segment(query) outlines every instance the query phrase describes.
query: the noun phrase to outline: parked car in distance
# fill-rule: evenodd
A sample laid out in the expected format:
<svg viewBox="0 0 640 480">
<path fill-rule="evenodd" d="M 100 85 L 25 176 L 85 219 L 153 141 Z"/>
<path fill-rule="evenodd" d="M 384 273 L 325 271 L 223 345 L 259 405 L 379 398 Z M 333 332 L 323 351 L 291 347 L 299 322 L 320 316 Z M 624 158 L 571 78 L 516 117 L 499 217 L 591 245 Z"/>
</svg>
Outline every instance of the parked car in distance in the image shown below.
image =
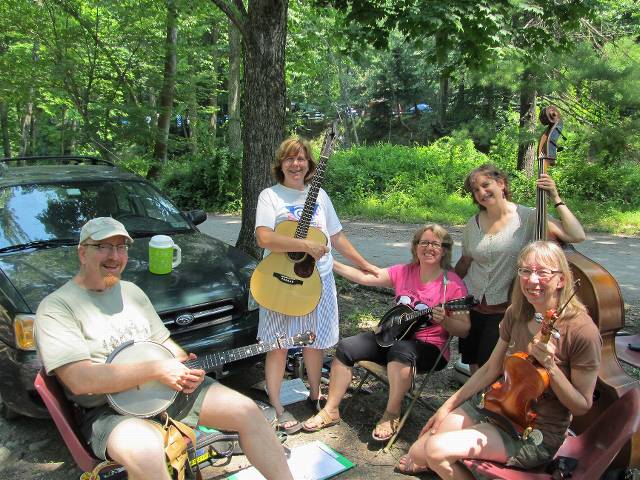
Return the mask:
<svg viewBox="0 0 640 480">
<path fill-rule="evenodd" d="M 78 270 L 77 247 L 80 228 L 89 218 L 110 216 L 122 222 L 134 240 L 122 279 L 134 282 L 145 291 L 174 339 L 188 352 L 199 353 L 227 350 L 256 343 L 258 306 L 250 295 L 248 285 L 257 261 L 239 250 L 199 231 L 195 226 L 207 220 L 204 211 L 181 212 L 150 182 L 111 163 L 90 157 L 32 157 L 0 160 L 0 394 L 4 416 L 19 414 L 46 418 L 47 412 L 33 386 L 35 375 L 41 367 L 34 345 L 33 324 L 36 310 L 41 300 L 69 280 Z M 150 273 L 148 267 L 148 246 L 150 238 L 157 234 L 169 235 L 182 250 L 182 262 L 170 273 L 163 276 Z M 220 377 L 239 370 L 243 363 L 255 363 L 256 357 L 226 365 L 213 373 Z"/>
<path fill-rule="evenodd" d="M 425 113 L 432 112 L 432 110 L 430 106 L 425 103 L 419 103 L 415 105 L 413 105 L 407 109 L 407 113 L 412 114 L 416 113 L 416 108 L 418 113 Z"/>
</svg>

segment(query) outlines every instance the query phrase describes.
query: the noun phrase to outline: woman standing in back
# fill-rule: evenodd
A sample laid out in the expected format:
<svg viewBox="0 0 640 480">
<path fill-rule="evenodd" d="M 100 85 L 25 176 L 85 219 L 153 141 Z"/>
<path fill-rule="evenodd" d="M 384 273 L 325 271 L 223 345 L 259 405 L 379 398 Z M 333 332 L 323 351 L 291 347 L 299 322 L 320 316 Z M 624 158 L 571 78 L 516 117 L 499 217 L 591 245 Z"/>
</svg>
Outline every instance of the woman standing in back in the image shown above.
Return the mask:
<svg viewBox="0 0 640 480">
<path fill-rule="evenodd" d="M 455 271 L 464 281 L 469 293 L 481 302 L 471 312 L 471 330 L 468 336 L 460 341 L 459 347 L 463 362 L 470 364 L 471 374 L 487 361 L 498 339 L 498 326 L 509 304 L 509 293 L 513 281 L 517 258 L 522 248 L 534 239 L 536 220 L 536 209 L 512 203 L 507 175 L 491 164 L 483 164 L 469 173 L 465 180 L 465 189 L 472 194 L 473 202 L 479 206 L 479 213 L 470 218 L 463 231 L 462 256 L 455 266 Z M 585 240 L 585 233 L 580 223 L 559 196 L 555 183 L 549 175 L 543 173 L 537 181 L 537 187 L 546 190 L 561 221 L 547 220 L 550 239 L 568 243 L 577 243 Z"/>
<path fill-rule="evenodd" d="M 360 269 L 377 275 L 378 269 L 363 258 L 346 237 L 330 199 L 324 190 L 320 188 L 311 219 L 311 225 L 321 230 L 328 239 L 327 245 L 312 241 L 308 238 L 300 239 L 289 237 L 275 232 L 276 225 L 285 220 L 299 221 L 309 189 L 309 184 L 316 170 L 309 143 L 299 138 L 289 138 L 280 145 L 271 171 L 278 184 L 262 191 L 258 200 L 255 232 L 258 245 L 266 250 L 265 256 L 270 252 L 304 252 L 315 258 L 322 284 L 322 294 L 317 307 L 309 314 L 302 316 L 290 316 L 260 307 L 258 336 L 262 341 L 271 342 L 283 334 L 290 337 L 311 329 L 316 335 L 314 344 L 302 350 L 310 391 L 309 402 L 315 411 L 320 411 L 322 398 L 320 390 L 321 373 L 324 350 L 336 344 L 339 338 L 337 296 L 332 270 L 333 266 L 332 247 Z M 281 404 L 279 395 L 286 364 L 287 349 L 278 349 L 267 352 L 265 364 L 265 377 L 269 399 L 277 414 L 277 427 L 288 433 L 295 433 L 303 427 Z"/>
</svg>

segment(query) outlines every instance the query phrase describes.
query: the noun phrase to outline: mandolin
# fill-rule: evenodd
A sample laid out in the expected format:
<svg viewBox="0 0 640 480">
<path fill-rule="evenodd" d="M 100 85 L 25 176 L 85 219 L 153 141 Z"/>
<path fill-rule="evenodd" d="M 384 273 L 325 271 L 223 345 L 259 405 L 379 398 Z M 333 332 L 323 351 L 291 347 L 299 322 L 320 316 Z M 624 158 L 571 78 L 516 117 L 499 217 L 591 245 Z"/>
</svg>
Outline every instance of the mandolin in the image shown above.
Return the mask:
<svg viewBox="0 0 640 480">
<path fill-rule="evenodd" d="M 112 408 L 121 414 L 145 418 L 152 417 L 166 410 L 178 396 L 179 392 L 158 381 L 151 381 L 139 385 L 131 389 L 116 393 L 107 394 L 107 399 Z M 251 357 L 277 349 L 283 349 L 314 344 L 315 336 L 313 332 L 308 331 L 289 338 L 282 338 L 270 343 L 259 343 L 222 352 L 217 352 L 195 359 L 184 362 L 187 367 L 194 369 L 202 369 L 207 372 L 227 363 Z M 129 364 L 149 361 L 168 360 L 176 357 L 169 349 L 158 343 L 151 341 L 130 341 L 121 345 L 108 356 L 106 364 Z"/>
<path fill-rule="evenodd" d="M 404 304 L 400 304 L 393 307 L 384 314 L 374 331 L 377 344 L 381 347 L 389 347 L 395 342 L 411 336 L 419 327 L 430 324 L 433 314 L 433 308 L 428 307 L 420 310 L 416 310 L 409 306 Z M 437 306 L 443 306 L 446 312 L 461 313 L 465 313 L 479 302 L 473 296 L 469 295 L 468 296 L 452 300 L 443 304 Z"/>
<path fill-rule="evenodd" d="M 251 278 L 250 286 L 251 294 L 262 307 L 290 316 L 303 316 L 313 311 L 319 303 L 322 291 L 322 282 L 313 257 L 303 252 L 272 252 L 258 264 Z M 274 228 L 277 234 L 299 239 L 308 238 L 318 243 L 327 244 L 327 238 L 321 230 L 310 225 L 328 159 L 334 148 L 337 135 L 337 128 L 335 124 L 326 132 L 318 164 L 304 204 L 301 216 L 299 221 L 283 221 Z"/>
</svg>

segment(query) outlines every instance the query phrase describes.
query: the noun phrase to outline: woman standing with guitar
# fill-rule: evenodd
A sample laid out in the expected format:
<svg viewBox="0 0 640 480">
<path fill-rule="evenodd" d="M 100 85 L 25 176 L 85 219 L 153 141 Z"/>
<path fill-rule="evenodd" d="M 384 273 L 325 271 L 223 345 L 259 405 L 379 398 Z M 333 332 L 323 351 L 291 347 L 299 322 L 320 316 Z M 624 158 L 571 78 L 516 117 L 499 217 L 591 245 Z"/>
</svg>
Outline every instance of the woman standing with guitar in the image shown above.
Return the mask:
<svg viewBox="0 0 640 480">
<path fill-rule="evenodd" d="M 316 431 L 339 422 L 339 405 L 351 382 L 353 365 L 359 360 L 368 360 L 386 364 L 389 381 L 389 396 L 385 411 L 372 433 L 373 440 L 385 441 L 392 437 L 398 427 L 404 395 L 410 389 L 413 377 L 413 368 L 427 372 L 438 362 L 436 368 L 441 369 L 446 366 L 449 356 L 448 347 L 440 357 L 441 348 L 446 348 L 448 335 L 465 336 L 469 328 L 468 310 L 445 314 L 443 307 L 433 308 L 430 324 L 419 329 L 412 335 L 396 341 L 390 347 L 380 347 L 374 332 L 365 332 L 340 341 L 331 368 L 329 395 L 324 409 L 306 422 L 303 427 L 307 431 Z M 365 285 L 394 288 L 399 301 L 416 309 L 435 306 L 466 295 L 466 289 L 462 281 L 451 269 L 451 254 L 453 243 L 447 231 L 439 225 L 429 224 L 419 229 L 414 235 L 411 246 L 412 260 L 411 264 L 399 264 L 381 270 L 378 276 L 334 261 L 334 271 L 349 280 Z"/>
<path fill-rule="evenodd" d="M 512 203 L 507 175 L 491 164 L 484 164 L 470 172 L 465 180 L 465 188 L 471 195 L 481 211 L 469 220 L 463 231 L 462 256 L 455 266 L 455 271 L 464 281 L 469 291 L 480 303 L 471 312 L 471 330 L 469 335 L 460 341 L 460 350 L 463 362 L 470 364 L 471 374 L 487 361 L 498 339 L 498 325 L 503 317 L 509 302 L 509 291 L 513 282 L 517 256 L 521 249 L 535 238 L 536 220 L 536 209 Z M 548 220 L 548 229 L 551 238 L 567 243 L 577 243 L 585 240 L 585 234 L 580 223 L 559 196 L 555 183 L 549 175 L 543 173 L 537 180 L 537 187 L 546 191 L 558 214 L 560 222 Z"/>
<path fill-rule="evenodd" d="M 315 345 L 302 349 L 310 390 L 309 398 L 315 409 L 319 411 L 321 398 L 320 386 L 322 363 L 325 349 L 335 345 L 339 339 L 337 296 L 332 270 L 333 264 L 331 249 L 335 249 L 360 268 L 375 275 L 379 269 L 364 259 L 346 237 L 331 201 L 325 191 L 317 186 L 317 198 L 307 220 L 328 239 L 327 245 L 311 238 L 296 238 L 276 232 L 277 225 L 284 221 L 300 222 L 310 189 L 308 184 L 316 172 L 316 164 L 312 157 L 309 142 L 298 138 L 290 138 L 282 142 L 276 154 L 272 172 L 278 184 L 262 191 L 258 200 L 255 231 L 258 245 L 270 252 L 301 252 L 315 259 L 321 282 L 322 291 L 318 305 L 309 314 L 298 316 L 289 315 L 260 307 L 258 337 L 264 341 L 272 341 L 283 335 L 291 336 L 309 330 L 316 334 Z M 287 349 L 277 349 L 266 354 L 265 375 L 269 399 L 277 414 L 278 427 L 289 433 L 300 431 L 301 425 L 281 404 L 279 394 L 285 369 Z"/>
<path fill-rule="evenodd" d="M 488 361 L 455 393 L 447 400 L 425 424 L 418 439 L 401 459 L 397 469 L 404 473 L 413 474 L 430 470 L 443 479 L 463 479 L 486 478 L 479 473 L 477 477 L 458 462 L 463 459 L 484 459 L 527 470 L 545 464 L 550 461 L 564 440 L 572 415 L 582 415 L 591 409 L 601 358 L 601 340 L 598 328 L 586 312 L 586 308 L 574 294 L 573 275 L 562 249 L 554 242 L 538 241 L 525 247 L 517 259 L 518 282 L 514 285 L 512 303 L 500 324 L 499 339 Z M 537 365 L 548 372 L 549 388 L 538 398 L 534 408 L 536 435 L 530 434 L 528 438 L 516 435 L 510 429 L 501 427 L 504 423 L 491 421 L 491 417 L 471 398 L 495 382 L 496 378 L 503 373 L 505 358 L 526 351 Z M 554 319 L 553 329 L 558 333 L 545 343 L 544 325 L 538 318 L 545 317 Z"/>
</svg>

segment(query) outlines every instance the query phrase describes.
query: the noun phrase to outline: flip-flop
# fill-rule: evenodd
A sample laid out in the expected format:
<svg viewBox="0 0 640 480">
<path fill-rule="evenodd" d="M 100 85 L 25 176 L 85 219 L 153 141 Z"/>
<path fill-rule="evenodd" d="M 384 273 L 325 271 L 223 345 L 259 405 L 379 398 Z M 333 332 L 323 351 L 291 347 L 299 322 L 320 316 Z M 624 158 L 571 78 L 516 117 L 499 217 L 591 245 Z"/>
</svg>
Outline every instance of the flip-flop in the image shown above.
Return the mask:
<svg viewBox="0 0 640 480">
<path fill-rule="evenodd" d="M 317 414 L 306 421 L 302 426 L 303 430 L 307 432 L 316 432 L 333 425 L 339 424 L 341 420 L 340 418 L 336 419 L 332 418 L 325 409 L 321 409 Z M 310 423 L 314 424 L 313 428 L 308 426 L 309 422 Z"/>
<path fill-rule="evenodd" d="M 383 442 L 388 440 L 397 432 L 400 418 L 400 415 L 393 414 L 387 411 L 385 411 L 383 415 L 377 423 L 372 432 L 371 437 L 376 441 Z M 390 434 L 383 436 L 377 436 L 375 431 L 385 423 L 389 423 Z"/>
<path fill-rule="evenodd" d="M 274 421 L 274 425 L 277 430 L 282 430 L 288 435 L 294 434 L 300 431 L 302 427 L 302 425 L 291 413 L 286 410 L 283 410 L 283 414 L 277 415 Z M 296 423 L 286 428 L 284 424 L 295 422 Z"/>
<path fill-rule="evenodd" d="M 408 454 L 404 454 L 400 459 L 394 470 L 400 473 L 407 475 L 414 475 L 420 473 L 426 472 L 430 472 L 432 470 L 427 466 L 422 466 L 415 464 L 412 458 Z M 404 467 L 401 465 L 407 465 Z M 404 464 L 402 463 L 404 459 Z"/>
</svg>

